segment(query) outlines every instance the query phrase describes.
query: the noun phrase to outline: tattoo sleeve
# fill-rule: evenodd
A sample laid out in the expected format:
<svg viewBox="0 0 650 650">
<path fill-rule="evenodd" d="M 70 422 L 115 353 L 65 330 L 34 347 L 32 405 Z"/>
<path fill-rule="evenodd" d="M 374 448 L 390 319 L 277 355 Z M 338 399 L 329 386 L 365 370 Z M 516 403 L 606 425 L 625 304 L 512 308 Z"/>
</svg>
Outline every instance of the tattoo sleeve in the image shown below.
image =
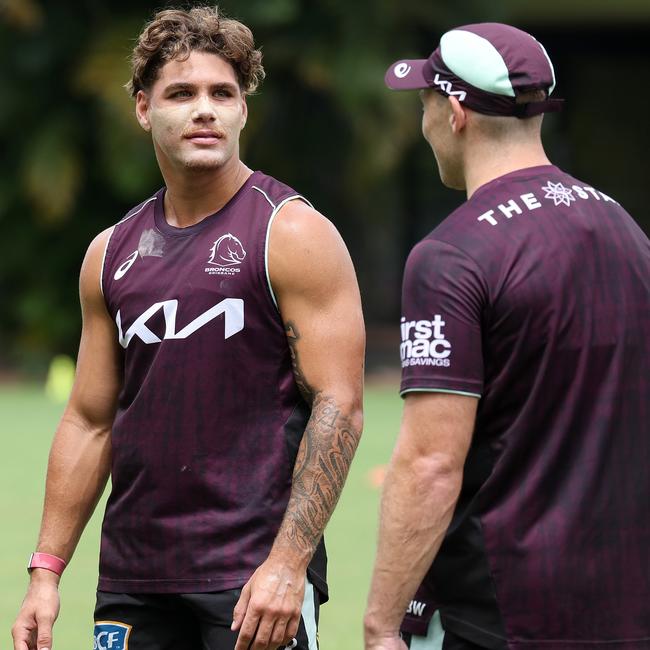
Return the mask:
<svg viewBox="0 0 650 650">
<path fill-rule="evenodd" d="M 300 551 L 311 555 L 318 543 L 337 502 L 346 479 L 350 465 L 358 444 L 361 432 L 353 426 L 351 417 L 332 396 L 311 387 L 304 376 L 297 350 L 300 335 L 294 323 L 288 322 L 286 328 L 296 383 L 303 396 L 312 406 L 311 416 L 307 424 L 295 463 L 291 495 L 282 527 L 287 539 Z"/>
</svg>

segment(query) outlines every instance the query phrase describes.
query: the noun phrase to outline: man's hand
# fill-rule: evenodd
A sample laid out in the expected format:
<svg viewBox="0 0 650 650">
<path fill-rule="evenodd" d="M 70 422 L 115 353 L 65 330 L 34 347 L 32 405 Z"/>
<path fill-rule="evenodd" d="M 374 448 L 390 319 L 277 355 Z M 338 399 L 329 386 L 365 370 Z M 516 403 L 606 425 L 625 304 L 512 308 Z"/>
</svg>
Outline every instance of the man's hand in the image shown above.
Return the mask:
<svg viewBox="0 0 650 650">
<path fill-rule="evenodd" d="M 386 621 L 378 618 L 371 613 L 367 613 L 364 619 L 364 650 L 407 650 L 407 644 L 401 639 L 398 630 L 392 631 L 386 628 Z"/>
<path fill-rule="evenodd" d="M 28 591 L 12 629 L 14 650 L 48 650 L 52 648 L 52 627 L 59 613 L 60 602 L 58 588 L 58 576 L 45 569 L 35 569 Z"/>
<path fill-rule="evenodd" d="M 270 556 L 256 571 L 244 587 L 238 602 L 234 609 L 232 629 L 240 633 L 234 650 L 273 650 L 288 645 L 297 634 L 301 613 L 305 588 L 305 569 L 296 570 Z"/>
<path fill-rule="evenodd" d="M 407 650 L 407 644 L 400 638 L 398 634 L 387 636 L 378 635 L 371 632 L 370 633 L 366 627 L 364 642 L 364 646 L 365 650 Z"/>
</svg>

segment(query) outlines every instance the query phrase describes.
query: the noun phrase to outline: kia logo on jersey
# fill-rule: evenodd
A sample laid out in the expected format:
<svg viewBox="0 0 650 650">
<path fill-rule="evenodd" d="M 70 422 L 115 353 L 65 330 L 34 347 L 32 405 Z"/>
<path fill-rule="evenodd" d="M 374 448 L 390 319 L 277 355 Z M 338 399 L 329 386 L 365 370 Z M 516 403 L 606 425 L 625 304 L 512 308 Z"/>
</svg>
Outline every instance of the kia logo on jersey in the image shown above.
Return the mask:
<svg viewBox="0 0 650 650">
<path fill-rule="evenodd" d="M 179 301 L 175 299 L 154 303 L 137 318 L 127 330 L 123 333 L 121 309 L 117 311 L 116 320 L 119 343 L 125 350 L 135 336 L 146 344 L 160 343 L 162 340 L 185 339 L 219 316 L 224 314 L 224 339 L 227 339 L 244 329 L 244 303 L 242 299 L 229 298 L 221 301 L 203 313 L 179 330 L 177 330 L 176 321 Z M 165 323 L 165 331 L 162 339 L 147 327 L 147 322 L 161 309 Z"/>
</svg>

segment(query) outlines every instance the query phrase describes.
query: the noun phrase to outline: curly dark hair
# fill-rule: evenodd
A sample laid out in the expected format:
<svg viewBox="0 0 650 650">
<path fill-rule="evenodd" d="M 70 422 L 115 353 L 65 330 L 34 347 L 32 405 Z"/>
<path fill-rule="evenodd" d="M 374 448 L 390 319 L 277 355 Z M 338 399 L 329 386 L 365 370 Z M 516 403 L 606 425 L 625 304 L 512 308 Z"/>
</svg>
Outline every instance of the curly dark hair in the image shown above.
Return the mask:
<svg viewBox="0 0 650 650">
<path fill-rule="evenodd" d="M 241 22 L 224 17 L 216 6 L 200 6 L 188 10 L 170 9 L 157 12 L 151 21 L 145 25 L 131 56 L 132 78 L 125 86 L 134 98 L 140 90 L 148 91 L 156 80 L 161 67 L 170 60 L 186 60 L 194 50 L 220 55 L 233 66 L 242 92 L 248 94 L 254 92 L 265 75 L 262 63 L 262 52 L 255 48 L 252 31 Z"/>
</svg>

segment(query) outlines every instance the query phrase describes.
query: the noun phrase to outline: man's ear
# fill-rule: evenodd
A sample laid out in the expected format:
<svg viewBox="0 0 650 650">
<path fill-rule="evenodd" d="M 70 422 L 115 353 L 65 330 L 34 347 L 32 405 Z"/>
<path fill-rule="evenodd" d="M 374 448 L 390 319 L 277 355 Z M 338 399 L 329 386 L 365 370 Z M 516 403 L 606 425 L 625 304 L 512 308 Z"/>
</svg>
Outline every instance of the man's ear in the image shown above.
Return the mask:
<svg viewBox="0 0 650 650">
<path fill-rule="evenodd" d="M 248 111 L 246 99 L 246 95 L 242 95 L 242 99 L 243 109 L 242 113 L 243 117 L 242 118 L 241 129 L 244 129 L 245 126 L 247 121 Z"/>
<path fill-rule="evenodd" d="M 467 121 L 467 113 L 456 97 L 449 95 L 448 100 L 450 108 L 450 113 L 449 122 L 453 133 L 458 134 L 465 128 Z"/>
<path fill-rule="evenodd" d="M 150 104 L 149 97 L 143 90 L 139 90 L 136 96 L 135 107 L 136 117 L 141 127 L 148 133 L 151 129 L 149 118 L 149 108 Z"/>
</svg>

